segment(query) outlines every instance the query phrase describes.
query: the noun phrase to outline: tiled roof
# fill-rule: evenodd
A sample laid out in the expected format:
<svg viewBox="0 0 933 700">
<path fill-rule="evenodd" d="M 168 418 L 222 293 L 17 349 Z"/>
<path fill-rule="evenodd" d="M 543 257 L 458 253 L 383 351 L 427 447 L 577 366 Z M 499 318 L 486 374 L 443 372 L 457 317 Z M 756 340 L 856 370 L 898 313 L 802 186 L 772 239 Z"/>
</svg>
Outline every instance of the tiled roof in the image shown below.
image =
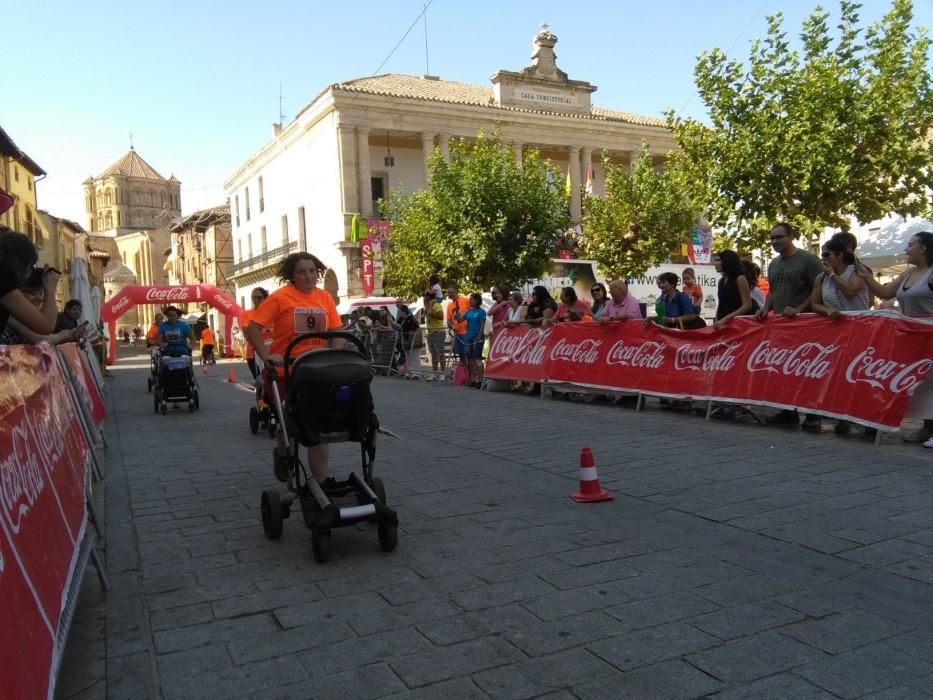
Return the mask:
<svg viewBox="0 0 933 700">
<path fill-rule="evenodd" d="M 163 177 L 143 159 L 138 154 L 132 147 L 129 152 L 98 176 L 98 179 L 115 175 L 120 175 L 164 181 Z"/>
<path fill-rule="evenodd" d="M 0 126 L 0 155 L 11 157 L 19 162 L 33 175 L 38 177 L 46 174 L 42 168 L 17 146 L 10 136 Z"/>
<path fill-rule="evenodd" d="M 417 76 L 401 74 L 386 74 L 365 78 L 361 78 L 331 85 L 330 89 L 351 92 L 457 104 L 481 106 L 493 109 L 528 113 L 555 114 L 554 111 L 495 105 L 493 88 L 466 83 L 444 80 L 427 79 Z M 563 116 L 594 120 L 614 121 L 646 126 L 667 127 L 664 119 L 597 107 L 593 106 L 590 115 L 559 113 Z"/>
</svg>

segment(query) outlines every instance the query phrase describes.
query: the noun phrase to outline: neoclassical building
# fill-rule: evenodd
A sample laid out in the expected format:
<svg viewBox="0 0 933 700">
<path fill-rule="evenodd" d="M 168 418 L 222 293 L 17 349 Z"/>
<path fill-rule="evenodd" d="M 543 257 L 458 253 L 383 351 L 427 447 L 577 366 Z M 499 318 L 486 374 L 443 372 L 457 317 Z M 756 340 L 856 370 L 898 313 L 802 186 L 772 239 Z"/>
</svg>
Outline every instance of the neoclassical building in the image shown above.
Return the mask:
<svg viewBox="0 0 933 700">
<path fill-rule="evenodd" d="M 96 177 L 90 177 L 83 183 L 88 229 L 98 231 L 128 229 L 147 229 L 163 227 L 171 220 L 181 215 L 180 194 L 180 182 L 173 175 L 166 180 L 131 147 L 126 154 Z"/>
<path fill-rule="evenodd" d="M 563 172 L 569 172 L 573 188 L 571 215 L 579 221 L 581 213 L 580 190 L 589 168 L 595 193 L 603 191 L 601 157 L 606 152 L 614 163 L 630 164 L 645 142 L 660 161 L 676 144 L 664 120 L 593 106 L 591 98 L 597 87 L 581 80 L 572 80 L 557 66 L 554 48 L 558 38 L 545 27 L 533 38 L 532 64 L 517 72 L 498 70 L 486 86 L 443 80 L 436 77 L 389 74 L 332 84 L 320 92 L 287 126 L 273 125 L 273 138 L 234 172 L 225 183 L 233 220 L 234 270 L 238 299 L 242 305 L 254 285 L 275 286 L 275 264 L 288 252 L 309 249 L 321 258 L 331 270 L 323 286 L 339 298 L 363 295 L 361 244 L 350 239 L 353 216 L 376 217 L 376 201 L 399 187 L 410 192 L 424 187 L 427 181 L 426 159 L 435 147 L 446 155 L 451 137 L 474 138 L 479 131 L 497 129 L 503 142 L 514 144 L 517 159 L 530 147 L 538 150 Z"/>
</svg>

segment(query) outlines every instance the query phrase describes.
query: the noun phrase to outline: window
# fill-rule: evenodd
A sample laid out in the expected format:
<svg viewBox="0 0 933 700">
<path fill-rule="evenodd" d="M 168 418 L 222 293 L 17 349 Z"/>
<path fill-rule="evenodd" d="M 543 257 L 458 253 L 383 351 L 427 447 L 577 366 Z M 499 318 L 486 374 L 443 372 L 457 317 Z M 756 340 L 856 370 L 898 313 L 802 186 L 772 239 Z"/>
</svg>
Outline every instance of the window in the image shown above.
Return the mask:
<svg viewBox="0 0 933 700">
<path fill-rule="evenodd" d="M 305 211 L 305 207 L 298 207 L 298 224 L 299 230 L 298 232 L 299 238 L 298 242 L 301 250 L 307 251 L 306 228 Z"/>
<path fill-rule="evenodd" d="M 371 177 L 371 187 L 372 209 L 374 214 L 378 215 L 379 211 L 379 200 L 384 199 L 386 191 L 386 176 L 379 176 L 377 177 Z"/>
<path fill-rule="evenodd" d="M 244 196 L 245 198 L 245 217 L 247 222 L 250 221 L 251 217 L 249 191 L 248 187 L 246 187 Z"/>
<path fill-rule="evenodd" d="M 237 261 L 242 263 L 243 259 L 242 239 L 237 239 Z"/>
<path fill-rule="evenodd" d="M 27 178 L 27 182 L 28 190 L 32 192 L 33 186 L 33 180 L 31 176 Z"/>
<path fill-rule="evenodd" d="M 266 226 L 260 226 L 260 243 L 261 247 L 260 252 L 262 254 L 266 253 L 268 249 L 267 246 L 267 235 Z"/>
<path fill-rule="evenodd" d="M 259 210 L 261 214 L 264 210 L 264 194 L 263 179 L 261 175 L 258 179 L 259 199 Z"/>
<path fill-rule="evenodd" d="M 19 172 L 18 168 L 14 165 L 13 168 L 15 182 L 19 182 Z"/>
<path fill-rule="evenodd" d="M 240 225 L 240 217 L 239 196 L 235 194 L 235 222 L 237 227 L 241 226 Z"/>
<path fill-rule="evenodd" d="M 288 220 L 287 215 L 282 215 L 281 220 L 282 246 L 287 246 L 289 241 L 288 228 Z"/>
<path fill-rule="evenodd" d="M 247 254 L 248 258 L 253 258 L 253 253 L 252 238 L 251 233 L 247 235 Z"/>
</svg>

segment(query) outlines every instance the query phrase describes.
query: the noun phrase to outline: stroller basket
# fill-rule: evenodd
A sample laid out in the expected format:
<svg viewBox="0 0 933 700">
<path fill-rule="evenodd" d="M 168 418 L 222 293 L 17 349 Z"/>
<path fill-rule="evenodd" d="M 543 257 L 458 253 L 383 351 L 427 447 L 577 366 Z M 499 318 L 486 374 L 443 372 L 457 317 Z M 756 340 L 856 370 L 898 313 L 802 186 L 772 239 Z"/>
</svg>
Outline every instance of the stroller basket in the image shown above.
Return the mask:
<svg viewBox="0 0 933 700">
<path fill-rule="evenodd" d="M 301 443 L 307 446 L 344 440 L 359 442 L 363 441 L 374 422 L 373 409 L 370 387 L 372 376 L 369 361 L 354 350 L 342 348 L 313 350 L 303 354 L 296 360 L 289 373 L 287 392 L 287 412 L 291 435 L 296 435 Z"/>
</svg>

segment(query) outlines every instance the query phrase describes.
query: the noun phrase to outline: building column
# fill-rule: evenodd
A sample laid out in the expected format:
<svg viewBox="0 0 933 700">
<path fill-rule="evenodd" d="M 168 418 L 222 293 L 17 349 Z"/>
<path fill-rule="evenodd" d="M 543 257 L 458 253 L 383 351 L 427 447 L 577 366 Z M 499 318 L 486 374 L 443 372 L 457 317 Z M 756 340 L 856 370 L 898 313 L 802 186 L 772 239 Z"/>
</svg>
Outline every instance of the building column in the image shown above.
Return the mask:
<svg viewBox="0 0 933 700">
<path fill-rule="evenodd" d="M 571 183 L 571 200 L 570 204 L 571 224 L 579 223 L 582 214 L 580 184 L 580 148 L 575 146 L 569 147 L 569 164 Z"/>
<path fill-rule="evenodd" d="M 356 126 L 357 146 L 357 169 L 359 181 L 359 211 L 362 216 L 369 217 L 373 215 L 372 202 L 371 169 L 371 162 L 369 148 L 369 127 Z"/>
<path fill-rule="evenodd" d="M 450 161 L 449 143 L 450 135 L 442 133 L 438 135 L 438 145 L 442 154 L 446 163 Z"/>
<path fill-rule="evenodd" d="M 519 142 L 514 142 L 513 146 L 515 157 L 516 164 L 521 168 L 523 164 L 523 144 Z"/>
<path fill-rule="evenodd" d="M 586 147 L 582 149 L 581 178 L 581 182 L 585 184 L 586 182 L 587 169 L 589 168 L 591 177 L 592 180 L 592 157 L 593 147 Z"/>
<path fill-rule="evenodd" d="M 434 133 L 423 132 L 421 136 L 422 140 L 422 145 L 425 179 L 425 184 L 429 183 L 430 176 L 428 164 L 428 160 L 432 153 L 434 146 Z"/>
</svg>

